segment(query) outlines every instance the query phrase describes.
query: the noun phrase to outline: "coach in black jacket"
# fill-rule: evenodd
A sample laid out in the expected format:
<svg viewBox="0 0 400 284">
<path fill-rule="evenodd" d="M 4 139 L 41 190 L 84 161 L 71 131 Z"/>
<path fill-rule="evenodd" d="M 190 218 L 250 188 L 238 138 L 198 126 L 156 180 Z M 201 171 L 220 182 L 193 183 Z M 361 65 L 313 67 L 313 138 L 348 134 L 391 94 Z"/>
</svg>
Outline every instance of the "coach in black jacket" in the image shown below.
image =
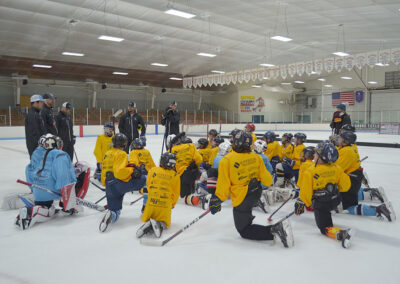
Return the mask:
<svg viewBox="0 0 400 284">
<path fill-rule="evenodd" d="M 43 121 L 46 133 L 50 133 L 54 135 L 57 135 L 58 133 L 53 112 L 53 108 L 55 101 L 53 94 L 44 94 L 43 97 L 45 100 L 43 107 L 40 113 Z"/>
<path fill-rule="evenodd" d="M 63 141 L 63 151 L 65 151 L 70 157 L 72 162 L 73 161 L 74 147 L 76 139 L 76 138 L 73 134 L 73 123 L 69 114 L 70 110 L 72 109 L 72 105 L 68 102 L 64 102 L 61 107 L 61 111 L 57 114 L 56 119 L 56 126 L 58 130 L 58 135 Z"/>
<path fill-rule="evenodd" d="M 335 135 L 336 134 L 339 135 L 341 127 L 342 128 L 345 124 L 351 125 L 351 120 L 350 116 L 346 113 L 346 107 L 344 104 L 340 104 L 337 106 L 337 110 L 333 115 L 332 122 L 331 120 L 330 126 L 333 130 Z"/>
<path fill-rule="evenodd" d="M 35 95 L 31 96 L 30 100 L 31 104 L 31 108 L 29 110 L 25 120 L 25 129 L 26 143 L 29 155 L 31 156 L 34 150 L 38 147 L 38 143 L 39 139 L 42 135 L 46 134 L 42 118 L 41 119 L 40 112 L 42 108 L 44 100 L 41 95 Z"/>
<path fill-rule="evenodd" d="M 136 103 L 134 102 L 129 102 L 128 108 L 128 112 L 121 116 L 120 120 L 119 121 L 119 132 L 124 134 L 128 139 L 128 145 L 125 150 L 128 154 L 129 152 L 129 147 L 131 143 L 135 138 L 139 138 L 139 130 L 141 130 L 141 132 L 140 136 L 145 136 L 146 131 L 146 127 L 142 117 L 137 113 L 136 108 Z"/>
<path fill-rule="evenodd" d="M 169 107 L 166 108 L 165 112 L 162 116 L 161 124 L 165 126 L 165 135 L 166 137 L 171 134 L 173 134 L 177 135 L 180 131 L 179 132 L 180 115 L 178 111 L 177 110 L 177 103 L 176 101 L 172 101 L 169 106 Z"/>
</svg>

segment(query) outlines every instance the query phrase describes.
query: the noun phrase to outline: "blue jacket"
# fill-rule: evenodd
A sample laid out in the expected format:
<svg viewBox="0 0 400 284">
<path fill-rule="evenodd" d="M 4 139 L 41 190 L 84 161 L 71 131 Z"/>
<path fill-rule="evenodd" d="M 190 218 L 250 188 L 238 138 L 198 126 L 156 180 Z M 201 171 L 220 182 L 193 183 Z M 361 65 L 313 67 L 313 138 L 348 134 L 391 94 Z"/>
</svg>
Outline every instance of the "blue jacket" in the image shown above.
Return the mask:
<svg viewBox="0 0 400 284">
<path fill-rule="evenodd" d="M 213 168 L 218 169 L 219 162 L 220 162 L 223 157 L 224 156 L 218 155 L 214 158 L 213 163 Z"/>
<path fill-rule="evenodd" d="M 270 173 L 272 174 L 273 170 L 272 165 L 270 163 L 268 156 L 263 153 L 260 153 L 262 154 L 258 154 L 262 157 L 266 168 L 269 172 Z"/>
<path fill-rule="evenodd" d="M 30 162 L 26 168 L 26 178 L 28 182 L 51 190 L 59 194 L 62 187 L 68 184 L 76 182 L 75 172 L 71 161 L 67 153 L 60 150 L 54 149 L 48 153 L 44 169 L 38 176 L 37 172 L 43 167 L 43 161 L 46 151 L 43 147 L 37 147 L 33 153 Z M 31 187 L 35 201 L 50 201 L 60 198 L 57 196 L 35 188 Z"/>
</svg>

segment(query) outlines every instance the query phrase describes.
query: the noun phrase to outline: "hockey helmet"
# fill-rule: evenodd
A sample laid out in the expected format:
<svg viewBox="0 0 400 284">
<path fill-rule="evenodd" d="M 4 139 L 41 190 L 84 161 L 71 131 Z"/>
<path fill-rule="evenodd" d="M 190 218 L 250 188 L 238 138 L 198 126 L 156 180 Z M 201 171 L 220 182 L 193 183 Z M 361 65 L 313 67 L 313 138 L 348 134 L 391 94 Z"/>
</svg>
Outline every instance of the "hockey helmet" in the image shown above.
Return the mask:
<svg viewBox="0 0 400 284">
<path fill-rule="evenodd" d="M 315 150 L 321 160 L 326 163 L 331 163 L 336 162 L 339 156 L 338 150 L 336 148 L 332 143 L 328 142 L 322 142 L 318 144 L 316 150 Z"/>
<path fill-rule="evenodd" d="M 311 146 L 310 146 L 303 148 L 303 157 L 306 159 L 312 159 L 314 156 L 315 152 L 315 148 Z"/>
<path fill-rule="evenodd" d="M 271 142 L 275 141 L 276 136 L 275 133 L 271 131 L 267 131 L 263 136 L 266 138 L 267 142 Z"/>
<path fill-rule="evenodd" d="M 243 131 L 239 131 L 234 137 L 233 139 L 233 143 L 232 147 L 235 152 L 242 153 L 249 152 L 252 150 L 250 150 L 252 143 L 252 138 L 251 134 L 247 133 Z"/>
<path fill-rule="evenodd" d="M 162 154 L 160 160 L 160 167 L 167 169 L 174 169 L 176 164 L 176 155 L 169 152 L 166 152 Z"/>
<path fill-rule="evenodd" d="M 218 134 L 217 130 L 215 129 L 210 129 L 208 133 L 209 137 L 210 136 L 216 137 Z"/>
<path fill-rule="evenodd" d="M 339 137 L 342 139 L 345 144 L 349 145 L 353 145 L 356 141 L 357 137 L 356 134 L 350 131 L 345 131 L 341 133 L 340 133 Z"/>
<path fill-rule="evenodd" d="M 344 124 L 340 130 L 343 131 L 347 131 L 356 132 L 356 131 L 355 127 L 350 124 L 345 124 L 345 126 Z"/>
<path fill-rule="evenodd" d="M 288 142 L 290 143 L 292 141 L 293 135 L 294 134 L 288 133 L 284 133 L 282 136 L 282 142 Z"/>
<path fill-rule="evenodd" d="M 295 137 L 298 141 L 305 142 L 307 137 L 305 133 L 297 133 L 295 134 L 294 135 L 294 139 Z"/>
<path fill-rule="evenodd" d="M 231 143 L 229 142 L 225 142 L 221 143 L 218 147 L 219 147 L 218 155 L 223 156 L 224 156 L 230 152 L 231 147 Z"/>
<path fill-rule="evenodd" d="M 122 133 L 117 133 L 112 139 L 112 143 L 114 148 L 126 148 L 127 144 L 128 144 L 128 140 L 126 136 Z"/>
<path fill-rule="evenodd" d="M 254 144 L 254 152 L 258 153 L 259 154 L 264 153 L 267 148 L 267 143 L 265 141 L 258 139 L 260 140 L 256 140 Z"/>
<path fill-rule="evenodd" d="M 61 138 L 50 133 L 44 135 L 42 135 L 39 140 L 39 146 L 40 146 L 47 150 L 58 149 L 62 149 L 63 145 L 63 142 Z"/>
<path fill-rule="evenodd" d="M 197 142 L 197 146 L 199 149 L 203 149 L 207 147 L 209 143 L 209 141 L 205 138 L 200 138 Z"/>
<path fill-rule="evenodd" d="M 247 123 L 249 124 L 246 124 L 245 128 L 248 129 L 250 129 L 251 132 L 254 132 L 255 130 L 255 125 L 251 123 Z"/>
</svg>

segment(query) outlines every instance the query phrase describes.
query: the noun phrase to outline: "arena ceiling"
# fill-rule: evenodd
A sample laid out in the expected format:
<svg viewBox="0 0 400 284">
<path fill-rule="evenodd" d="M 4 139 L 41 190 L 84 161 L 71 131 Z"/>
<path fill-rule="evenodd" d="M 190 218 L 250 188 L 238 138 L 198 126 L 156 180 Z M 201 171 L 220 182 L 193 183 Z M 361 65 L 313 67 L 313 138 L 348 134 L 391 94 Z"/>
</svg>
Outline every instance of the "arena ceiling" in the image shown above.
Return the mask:
<svg viewBox="0 0 400 284">
<path fill-rule="evenodd" d="M 266 61 L 273 64 L 283 64 L 329 56 L 332 52 L 343 49 L 352 54 L 381 49 L 400 47 L 399 27 L 400 23 L 400 2 L 396 0 L 292 0 L 278 1 L 256 0 L 243 1 L 235 0 L 185 0 L 179 1 L 139 0 L 3 0 L 0 3 L 0 55 L 19 58 L 28 58 L 44 62 L 51 61 L 88 64 L 126 70 L 133 69 L 183 75 L 198 75 L 207 74 L 214 70 L 231 71 L 248 68 L 253 68 Z M 195 15 L 191 20 L 163 13 L 170 8 L 189 12 Z M 277 34 L 287 36 L 294 39 L 290 42 L 270 41 L 269 37 Z M 105 35 L 123 38 L 123 42 L 114 42 L 99 40 L 100 35 Z M 80 57 L 61 55 L 65 51 L 85 54 Z M 214 58 L 198 56 L 199 52 L 214 53 Z M 169 64 L 167 67 L 151 66 L 153 62 Z M 344 37 L 345 47 L 343 47 L 343 31 L 339 24 L 344 24 Z"/>
</svg>

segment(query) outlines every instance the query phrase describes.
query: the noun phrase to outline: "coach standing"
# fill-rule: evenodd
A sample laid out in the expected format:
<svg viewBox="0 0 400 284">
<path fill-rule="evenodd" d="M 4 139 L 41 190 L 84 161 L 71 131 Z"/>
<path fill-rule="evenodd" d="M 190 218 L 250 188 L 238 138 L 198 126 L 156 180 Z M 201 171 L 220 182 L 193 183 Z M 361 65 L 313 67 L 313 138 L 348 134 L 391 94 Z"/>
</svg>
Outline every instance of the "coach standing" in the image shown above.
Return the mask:
<svg viewBox="0 0 400 284">
<path fill-rule="evenodd" d="M 56 125 L 58 132 L 58 136 L 62 139 L 63 143 L 63 151 L 65 151 L 70 157 L 73 162 L 74 146 L 76 141 L 76 137 L 73 134 L 73 123 L 70 116 L 70 110 L 72 109 L 72 105 L 68 102 L 64 102 L 61 107 L 60 112 L 57 114 L 56 119 Z"/>
<path fill-rule="evenodd" d="M 50 133 L 54 135 L 57 135 L 58 133 L 53 112 L 53 108 L 55 101 L 54 95 L 49 93 L 43 95 L 43 99 L 45 99 L 45 101 L 42 109 L 40 113 L 43 121 L 46 133 Z"/>
<path fill-rule="evenodd" d="M 165 112 L 162 116 L 161 123 L 165 127 L 164 140 L 166 142 L 166 138 L 171 134 L 175 134 L 176 135 L 180 132 L 179 129 L 180 115 L 177 109 L 177 103 L 176 101 L 172 101 L 168 107 L 166 108 Z M 167 142 L 166 144 L 165 142 L 166 149 L 168 150 Z"/>
<path fill-rule="evenodd" d="M 342 104 L 340 104 L 337 106 L 337 110 L 338 111 L 334 112 L 332 120 L 330 124 L 330 126 L 334 132 L 334 134 L 339 135 L 339 132 L 342 127 L 347 124 L 351 125 L 351 120 L 350 116 L 346 113 L 346 105 Z"/>
<path fill-rule="evenodd" d="M 139 137 L 139 130 L 141 130 L 141 137 L 145 136 L 146 131 L 146 127 L 142 117 L 137 113 L 136 106 L 135 102 L 131 101 L 128 105 L 128 112 L 121 116 L 119 123 L 119 132 L 124 134 L 128 139 L 128 144 L 125 150 L 129 154 L 129 147 L 134 139 Z"/>
<path fill-rule="evenodd" d="M 43 107 L 44 100 L 41 95 L 35 94 L 30 99 L 31 107 L 28 112 L 27 116 L 25 120 L 25 129 L 26 143 L 27 147 L 30 157 L 35 149 L 37 148 L 39 139 L 42 135 L 46 134 L 43 121 L 41 117 L 40 112 Z"/>
</svg>

